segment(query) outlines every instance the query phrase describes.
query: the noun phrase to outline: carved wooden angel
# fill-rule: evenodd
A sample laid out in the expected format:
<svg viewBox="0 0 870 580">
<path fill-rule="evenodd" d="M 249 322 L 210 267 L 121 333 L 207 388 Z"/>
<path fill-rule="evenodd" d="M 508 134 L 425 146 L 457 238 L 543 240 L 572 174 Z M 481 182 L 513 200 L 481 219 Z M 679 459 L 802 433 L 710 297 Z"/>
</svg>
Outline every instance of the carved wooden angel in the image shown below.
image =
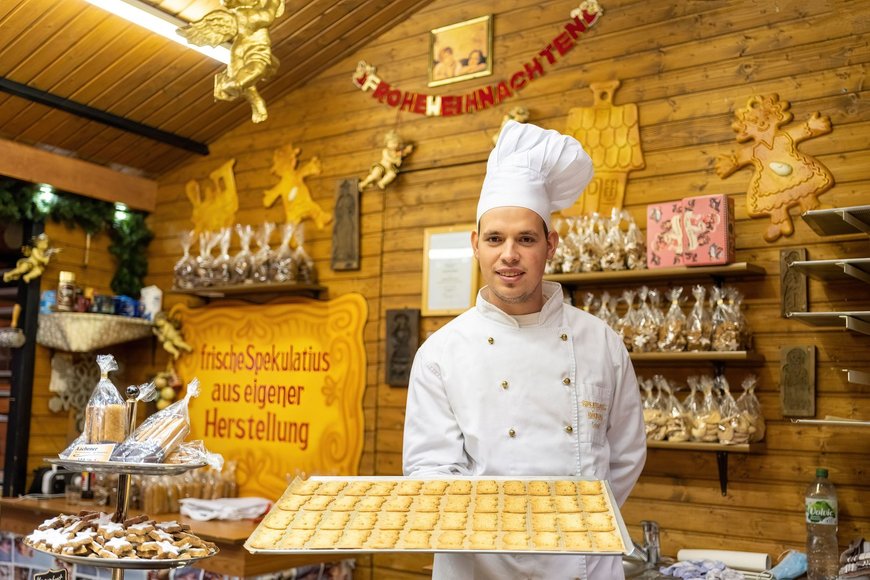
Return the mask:
<svg viewBox="0 0 870 580">
<path fill-rule="evenodd" d="M 405 144 L 404 140 L 394 131 L 389 131 L 385 137 L 385 146 L 382 150 L 382 156 L 380 161 L 373 164 L 368 175 L 357 185 L 360 192 L 374 183 L 381 191 L 395 180 L 400 166 L 404 158 L 412 153 L 414 149 L 414 144 Z"/>
<path fill-rule="evenodd" d="M 252 105 L 252 122 L 257 123 L 267 120 L 268 115 L 265 103 L 256 88 L 255 84 L 271 77 L 279 66 L 278 59 L 271 53 L 271 42 L 268 27 L 284 13 L 284 0 L 220 0 L 225 9 L 211 11 L 201 19 L 176 31 L 191 43 L 198 46 L 215 46 L 232 39 L 230 62 L 226 69 L 215 76 L 214 97 L 219 100 L 232 101 L 243 96 Z"/>
<path fill-rule="evenodd" d="M 185 340 L 179 327 L 179 323 L 168 318 L 163 312 L 156 316 L 152 330 L 153 334 L 157 337 L 162 347 L 176 360 L 181 356 L 181 351 L 188 352 L 192 352 L 192 347 Z"/>
<path fill-rule="evenodd" d="M 797 149 L 797 143 L 831 132 L 830 118 L 814 113 L 803 124 L 784 130 L 780 127 L 792 121 L 793 115 L 788 110 L 791 104 L 775 94 L 751 97 L 745 107 L 735 113 L 736 120 L 732 125 L 739 143 L 753 141 L 733 153 L 719 156 L 715 166 L 717 174 L 724 179 L 744 165 L 752 164 L 755 172 L 750 182 L 747 194 L 747 212 L 752 217 L 770 216 L 771 224 L 763 236 L 766 241 L 773 242 L 782 235 L 789 236 L 795 231 L 788 209 L 798 204 L 803 212 L 819 207 L 818 196 L 832 187 L 834 182 L 832 174 L 821 162 Z"/>
<path fill-rule="evenodd" d="M 22 246 L 23 257 L 16 261 L 16 268 L 6 271 L 3 275 L 3 282 L 9 282 L 21 278 L 24 282 L 28 283 L 37 277 L 41 276 L 53 255 L 62 249 L 50 247 L 50 238 L 44 233 L 42 233 L 32 239 L 33 246 Z"/>
</svg>

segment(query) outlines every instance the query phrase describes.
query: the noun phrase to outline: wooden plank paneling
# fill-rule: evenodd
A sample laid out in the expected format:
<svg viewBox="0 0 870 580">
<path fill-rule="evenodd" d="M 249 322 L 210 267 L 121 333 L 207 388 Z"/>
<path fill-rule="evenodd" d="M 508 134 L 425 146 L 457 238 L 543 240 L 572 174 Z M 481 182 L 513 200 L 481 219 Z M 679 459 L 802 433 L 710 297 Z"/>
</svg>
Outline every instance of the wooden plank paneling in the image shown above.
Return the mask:
<svg viewBox="0 0 870 580">
<path fill-rule="evenodd" d="M 423 227 L 471 222 L 493 135 L 507 107 L 522 104 L 531 110 L 532 120 L 548 128 L 563 129 L 569 108 L 591 105 L 590 82 L 619 76 L 623 82 L 615 103 L 637 103 L 646 168 L 630 174 L 625 208 L 645 226 L 645 204 L 695 193 L 722 193 L 734 196 L 737 220 L 737 258 L 764 266 L 767 276 L 729 281 L 747 296 L 747 315 L 765 364 L 725 368 L 734 391 L 747 374 L 755 373 L 768 428 L 766 445 L 759 454 L 730 454 L 728 496 L 719 493 L 715 453 L 654 449 L 623 514 L 636 540 L 641 519 L 659 519 L 666 555 L 686 546 L 769 552 L 774 557 L 789 548 L 803 549 L 802 492 L 817 465 L 828 466 L 841 497 L 841 545 L 866 532 L 870 523 L 865 497 L 870 444 L 860 429 L 796 425 L 783 418 L 779 408 L 779 346 L 787 343 L 817 345 L 818 413 L 870 418 L 870 390 L 846 382 L 841 367 L 870 368 L 870 339 L 842 331 L 815 329 L 779 317 L 779 249 L 806 246 L 812 259 L 868 256 L 866 237 L 820 238 L 797 218 L 794 235 L 769 245 L 761 239 L 768 220 L 747 217 L 744 194 L 751 175 L 747 169 L 721 181 L 712 170 L 714 157 L 737 146 L 732 129 L 733 113 L 750 95 L 775 92 L 791 102 L 796 123 L 816 111 L 833 118 L 833 133 L 800 145 L 832 170 L 838 184 L 820 200 L 836 207 L 870 202 L 870 120 L 865 83 L 870 54 L 870 6 L 865 2 L 838 0 L 815 4 L 786 0 L 775 9 L 764 1 L 650 2 L 613 0 L 594 29 L 579 41 L 578 47 L 504 106 L 455 118 L 427 118 L 389 108 L 352 86 L 349 75 L 360 58 L 376 64 L 384 79 L 406 90 L 456 95 L 499 80 L 531 59 L 563 27 L 569 9 L 562 2 L 435 0 L 364 46 L 318 70 L 304 54 L 287 66 L 310 80 L 296 84 L 279 78 L 270 90 L 297 87 L 290 95 L 269 97 L 271 119 L 263 125 L 241 124 L 211 144 L 212 156 L 188 161 L 160 176 L 156 210 L 149 220 L 157 236 L 151 247 L 149 281 L 168 287 L 180 249 L 176 238 L 190 226 L 184 183 L 202 178 L 225 158 L 236 158 L 241 222 L 255 224 L 282 214 L 260 207 L 261 192 L 276 182 L 270 171 L 273 150 L 289 142 L 323 159 L 323 174 L 309 181 L 315 201 L 331 211 L 336 179 L 363 175 L 379 155 L 383 133 L 393 128 L 418 146 L 389 190 L 362 193 L 362 265 L 358 272 L 330 272 L 331 230 L 309 231 L 307 244 L 331 298 L 353 290 L 365 296 L 371 308 L 365 334 L 368 363 L 364 406 L 367 424 L 361 474 L 401 474 L 402 434 L 407 390 L 383 384 L 385 310 L 420 307 Z M 495 19 L 495 75 L 433 90 L 425 89 L 429 29 L 490 11 Z M 233 114 L 226 108 L 185 125 L 186 111 L 160 102 L 157 84 L 147 87 L 148 95 L 104 96 L 105 102 L 202 134 L 211 134 Z M 329 21 L 343 42 L 355 43 L 355 31 L 376 29 L 344 27 L 351 5 L 344 3 L 331 15 L 324 0 L 299 11 L 293 30 L 281 29 L 287 43 L 332 50 L 331 39 L 316 39 L 317 21 Z M 361 572 L 373 578 L 425 578 L 430 556 L 392 554 L 369 557 Z M 870 305 L 866 285 L 809 283 L 812 310 Z M 115 150 L 131 164 L 137 155 L 162 164 L 160 149 L 138 153 L 141 143 L 104 132 L 84 130 L 89 152 L 109 156 Z M 636 364 L 638 375 L 666 374 L 677 382 L 694 373 L 713 373 L 712 364 L 672 366 Z M 160 368 L 165 361 L 138 351 L 130 372 L 141 376 Z M 421 320 L 421 340 L 450 320 L 442 317 Z M 182 77 L 193 87 L 210 77 L 202 66 Z M 413 12 L 415 2 L 371 3 L 386 12 L 402 5 Z M 71 236 L 69 259 L 80 260 L 82 246 Z M 191 88 L 169 82 L 165 85 L 187 98 Z M 167 294 L 167 306 L 192 298 Z"/>
</svg>

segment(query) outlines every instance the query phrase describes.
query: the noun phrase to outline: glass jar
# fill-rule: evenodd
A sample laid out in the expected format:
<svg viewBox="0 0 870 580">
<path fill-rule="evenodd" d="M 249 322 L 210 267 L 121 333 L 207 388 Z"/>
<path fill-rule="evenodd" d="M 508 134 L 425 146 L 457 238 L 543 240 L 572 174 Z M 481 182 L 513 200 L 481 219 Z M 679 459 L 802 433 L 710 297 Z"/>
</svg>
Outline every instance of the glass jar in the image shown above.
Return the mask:
<svg viewBox="0 0 870 580">
<path fill-rule="evenodd" d="M 72 311 L 75 306 L 76 291 L 75 284 L 75 273 L 67 271 L 61 271 L 59 275 L 59 280 L 56 301 L 56 307 L 58 311 Z"/>
</svg>

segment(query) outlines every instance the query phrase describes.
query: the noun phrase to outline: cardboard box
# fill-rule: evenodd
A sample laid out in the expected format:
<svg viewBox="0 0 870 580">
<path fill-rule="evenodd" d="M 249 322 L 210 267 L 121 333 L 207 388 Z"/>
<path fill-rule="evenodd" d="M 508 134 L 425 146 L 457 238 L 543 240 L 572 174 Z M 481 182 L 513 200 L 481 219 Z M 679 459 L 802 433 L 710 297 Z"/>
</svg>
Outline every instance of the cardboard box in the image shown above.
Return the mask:
<svg viewBox="0 0 870 580">
<path fill-rule="evenodd" d="M 682 224 L 683 218 L 682 201 L 647 205 L 647 267 L 651 269 L 677 266 L 683 264 L 683 231 Z"/>
<path fill-rule="evenodd" d="M 683 211 L 683 263 L 688 266 L 724 265 L 733 262 L 735 253 L 734 244 L 735 240 L 734 229 L 734 199 L 726 195 L 708 195 L 682 199 Z"/>
</svg>

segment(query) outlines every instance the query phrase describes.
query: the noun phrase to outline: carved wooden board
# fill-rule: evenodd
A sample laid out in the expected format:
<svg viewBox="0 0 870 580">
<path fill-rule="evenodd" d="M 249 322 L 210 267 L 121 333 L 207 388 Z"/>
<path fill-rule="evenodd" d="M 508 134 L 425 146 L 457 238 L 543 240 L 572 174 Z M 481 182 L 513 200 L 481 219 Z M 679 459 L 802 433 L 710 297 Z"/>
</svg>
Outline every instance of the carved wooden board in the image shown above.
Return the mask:
<svg viewBox="0 0 870 580">
<path fill-rule="evenodd" d="M 337 271 L 342 270 L 358 270 L 360 266 L 360 216 L 358 184 L 358 180 L 354 178 L 340 181 L 336 195 L 336 201 L 334 213 L 332 255 L 332 269 Z"/>
<path fill-rule="evenodd" d="M 387 345 L 386 349 L 385 380 L 388 385 L 395 386 L 408 386 L 411 367 L 418 345 L 419 335 L 420 309 L 386 310 L 386 337 Z"/>
<path fill-rule="evenodd" d="M 780 393 L 783 416 L 800 417 L 813 417 L 815 413 L 815 346 L 797 345 L 790 345 L 780 347 Z"/>
<path fill-rule="evenodd" d="M 808 283 L 806 275 L 796 270 L 789 268 L 789 264 L 796 261 L 807 261 L 807 248 L 791 248 L 780 251 L 780 277 L 781 315 L 784 319 L 790 312 L 808 312 Z"/>
</svg>

